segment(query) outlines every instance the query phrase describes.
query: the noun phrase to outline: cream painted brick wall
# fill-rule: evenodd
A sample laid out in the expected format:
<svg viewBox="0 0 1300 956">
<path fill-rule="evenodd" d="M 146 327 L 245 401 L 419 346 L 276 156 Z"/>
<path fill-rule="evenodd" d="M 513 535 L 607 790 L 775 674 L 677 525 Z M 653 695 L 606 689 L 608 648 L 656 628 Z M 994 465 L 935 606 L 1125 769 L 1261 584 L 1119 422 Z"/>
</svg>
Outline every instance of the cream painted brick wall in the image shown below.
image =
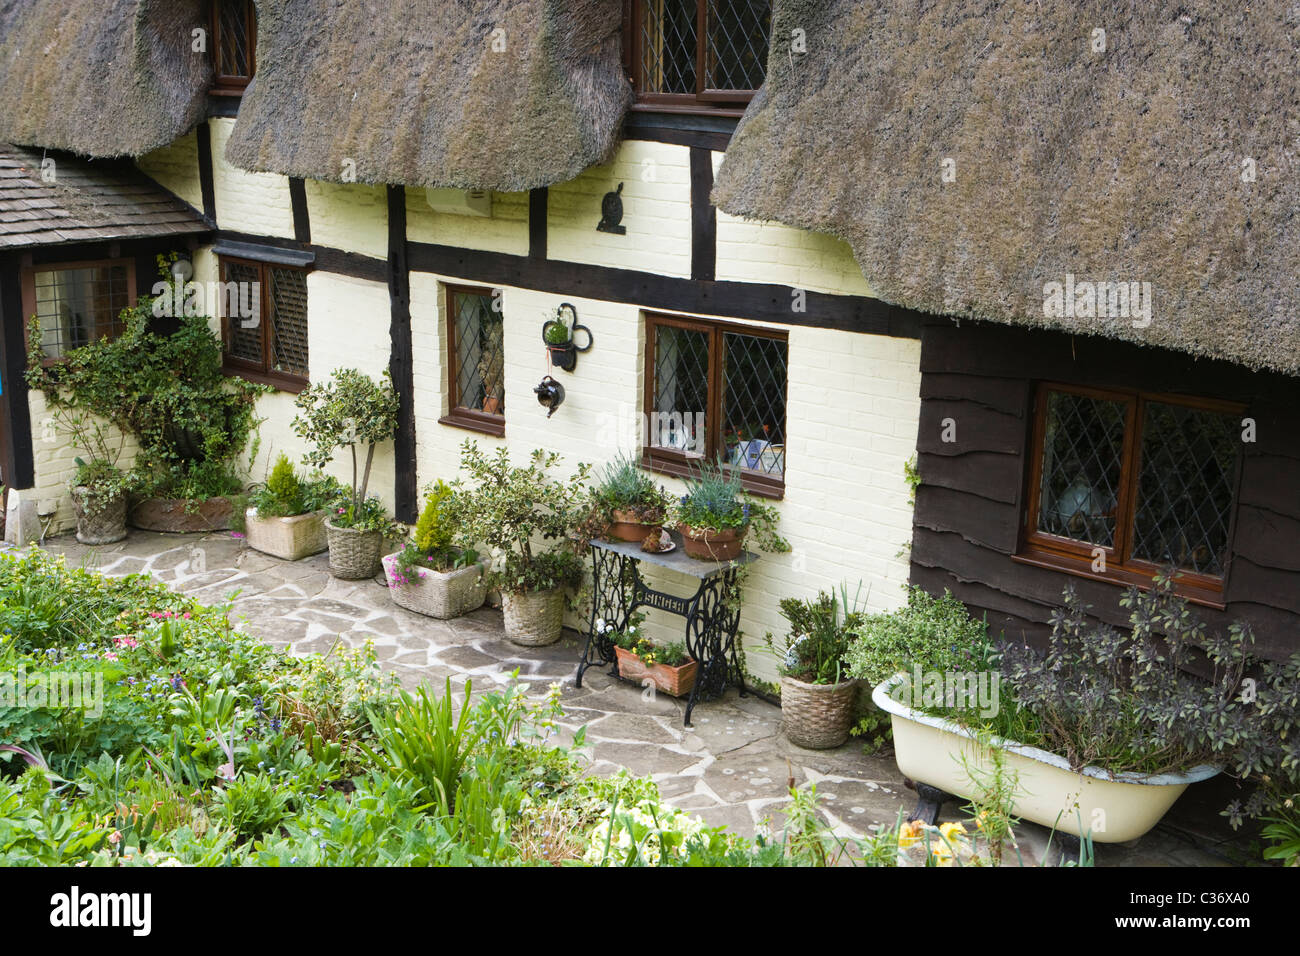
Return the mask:
<svg viewBox="0 0 1300 956">
<path fill-rule="evenodd" d="M 678 277 L 691 276 L 691 229 L 689 147 L 631 140 L 623 142 L 611 163 L 590 168 L 574 180 L 550 187 L 548 253 L 554 259 L 633 269 Z M 598 232 L 603 194 L 616 189 L 621 182 L 626 236 Z"/>
<path fill-rule="evenodd" d="M 384 259 L 388 253 L 386 186 L 354 183 L 337 184 L 307 179 L 304 184 L 312 243 Z"/>
<path fill-rule="evenodd" d="M 482 217 L 435 213 L 427 201 L 427 191 L 419 187 L 406 187 L 407 233 L 409 241 L 438 244 L 517 255 L 526 255 L 529 247 L 528 226 L 528 192 L 511 193 L 493 192 L 492 197 L 492 216 Z"/>
<path fill-rule="evenodd" d="M 287 177 L 276 174 L 247 172 L 231 165 L 225 158 L 225 149 L 233 128 L 234 120 L 229 118 L 212 118 L 210 123 L 213 158 L 214 190 L 217 222 L 220 228 L 234 231 L 292 239 L 294 235 L 291 201 Z"/>
<path fill-rule="evenodd" d="M 167 146 L 138 158 L 137 165 L 142 171 L 197 210 L 202 211 L 202 193 L 199 175 L 197 134 L 192 131 Z"/>
</svg>

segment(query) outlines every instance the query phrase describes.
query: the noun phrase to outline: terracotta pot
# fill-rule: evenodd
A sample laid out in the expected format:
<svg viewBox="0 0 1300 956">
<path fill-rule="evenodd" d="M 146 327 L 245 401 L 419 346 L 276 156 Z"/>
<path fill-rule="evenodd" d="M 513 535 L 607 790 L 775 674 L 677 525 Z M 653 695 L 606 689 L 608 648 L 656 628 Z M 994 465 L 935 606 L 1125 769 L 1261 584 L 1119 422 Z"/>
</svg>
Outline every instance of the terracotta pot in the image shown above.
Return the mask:
<svg viewBox="0 0 1300 956">
<path fill-rule="evenodd" d="M 76 538 L 80 543 L 90 545 L 102 545 L 122 540 L 127 536 L 126 521 L 127 498 L 124 494 L 105 500 L 93 494 L 84 485 L 71 489 L 71 497 L 76 518 Z"/>
<path fill-rule="evenodd" d="M 481 563 L 446 572 L 414 566 L 407 574 L 405 583 L 395 582 L 395 569 L 398 552 L 384 557 L 382 562 L 392 599 L 400 606 L 424 615 L 443 620 L 457 617 L 483 606 L 487 591 Z"/>
<path fill-rule="evenodd" d="M 544 591 L 526 592 L 503 591 L 503 619 L 506 636 L 511 642 L 525 646 L 544 646 L 555 643 L 561 636 L 563 623 L 564 597 L 563 591 L 559 588 Z"/>
<path fill-rule="evenodd" d="M 284 560 L 295 561 L 324 551 L 328 547 L 322 511 L 287 517 L 259 517 L 257 509 L 250 508 L 245 511 L 245 537 L 249 547 Z"/>
<path fill-rule="evenodd" d="M 787 676 L 781 680 L 782 695 L 781 699 L 783 728 L 787 739 L 798 746 L 813 749 L 827 749 L 839 746 L 847 740 L 852 725 L 858 681 L 852 680 L 829 685 L 809 684 Z"/>
<path fill-rule="evenodd" d="M 327 519 L 325 525 L 329 554 L 330 572 L 334 577 L 346 580 L 358 580 L 373 577 L 380 571 L 380 557 L 383 545 L 383 536 L 381 531 L 338 527 Z"/>
<path fill-rule="evenodd" d="M 692 558 L 713 561 L 729 561 L 738 558 L 742 552 L 744 535 L 748 528 L 732 529 L 716 532 L 703 529 L 692 529 L 685 525 L 679 525 L 678 530 L 682 533 L 685 553 Z"/>
<path fill-rule="evenodd" d="M 637 512 L 625 510 L 613 510 L 613 521 L 608 525 L 605 534 L 608 538 L 619 541 L 640 543 L 652 532 L 662 529 L 662 522 L 644 522 L 640 520 Z"/>
<path fill-rule="evenodd" d="M 129 510 L 129 521 L 132 526 L 145 530 L 174 533 L 195 533 L 229 529 L 233 507 L 231 501 L 224 497 L 215 497 L 192 503 L 184 499 L 145 498 L 134 501 Z"/>
<path fill-rule="evenodd" d="M 694 686 L 698 671 L 698 662 L 692 659 L 679 666 L 672 666 L 664 664 L 647 664 L 635 654 L 624 648 L 616 646 L 615 651 L 618 662 L 618 671 L 620 676 L 644 686 L 646 680 L 650 680 L 658 690 L 675 697 L 681 697 L 689 694 Z"/>
</svg>

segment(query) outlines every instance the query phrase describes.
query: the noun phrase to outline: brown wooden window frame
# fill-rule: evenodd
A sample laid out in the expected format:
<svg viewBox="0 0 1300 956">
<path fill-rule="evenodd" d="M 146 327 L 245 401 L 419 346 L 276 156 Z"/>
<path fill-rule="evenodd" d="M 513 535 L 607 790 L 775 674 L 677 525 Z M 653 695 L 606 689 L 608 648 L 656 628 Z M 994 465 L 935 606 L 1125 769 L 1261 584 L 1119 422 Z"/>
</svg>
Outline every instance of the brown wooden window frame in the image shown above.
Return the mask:
<svg viewBox="0 0 1300 956">
<path fill-rule="evenodd" d="M 310 385 L 310 377 L 274 368 L 274 336 L 270 327 L 275 315 L 271 307 L 272 284 L 269 270 L 276 269 L 308 273 L 311 268 L 226 255 L 218 255 L 218 278 L 221 283 L 227 282 L 226 266 L 233 263 L 255 268 L 258 272 L 259 294 L 259 319 L 268 323 L 262 338 L 262 362 L 254 362 L 234 356 L 230 351 L 231 333 L 229 316 L 220 315 L 222 343 L 222 370 L 225 374 L 240 377 L 253 382 L 269 385 L 281 391 L 298 394 Z M 310 304 L 304 320 L 310 326 Z M 224 312 L 224 302 L 218 302 L 218 312 Z"/>
<path fill-rule="evenodd" d="M 1234 402 L 1136 390 L 1091 387 L 1057 382 L 1039 382 L 1035 390 L 1032 420 L 1031 456 L 1026 471 L 1025 508 L 1018 553 L 1011 557 L 1017 562 L 1115 584 L 1149 589 L 1164 566 L 1131 555 L 1136 516 L 1145 406 L 1149 403 L 1177 405 L 1201 411 L 1229 415 L 1241 415 L 1247 406 Z M 1114 540 L 1110 548 L 1039 531 L 1039 516 L 1048 411 L 1048 393 L 1059 392 L 1125 404 L 1124 439 L 1120 467 L 1120 486 L 1116 504 Z M 1228 525 L 1223 574 L 1218 576 L 1180 568 L 1175 590 L 1194 603 L 1217 609 L 1225 608 L 1224 593 L 1229 572 L 1239 492 L 1242 456 L 1238 453 Z M 1103 548 L 1106 572 L 1093 571 L 1093 549 Z"/>
<path fill-rule="evenodd" d="M 256 46 L 257 30 L 256 9 L 254 0 L 212 0 L 210 14 L 210 54 L 213 70 L 213 85 L 209 93 L 218 96 L 242 96 L 256 72 Z M 246 35 L 248 39 L 248 75 L 223 74 L 218 72 L 220 64 L 221 20 L 221 6 L 226 3 L 243 3 L 245 7 Z"/>
<path fill-rule="evenodd" d="M 455 295 L 468 295 L 496 298 L 500 287 L 485 287 L 448 283 L 443 284 L 443 301 L 446 314 L 445 323 L 447 379 L 447 412 L 439 420 L 440 424 L 474 431 L 498 437 L 504 436 L 506 420 L 504 413 L 494 414 L 460 405 L 460 397 L 458 393 L 458 368 Z"/>
<path fill-rule="evenodd" d="M 646 312 L 645 322 L 643 412 L 647 417 L 655 411 L 657 339 L 658 328 L 666 326 L 709 333 L 707 400 L 709 407 L 705 409 L 706 450 L 704 460 L 715 462 L 723 450 L 722 370 L 723 335 L 738 334 L 778 340 L 785 344 L 787 351 L 787 399 L 788 395 L 788 360 L 789 338 L 786 330 L 729 321 L 651 312 Z M 682 478 L 698 475 L 701 459 L 678 450 L 650 444 L 648 431 L 641 455 L 641 465 L 651 471 Z M 788 467 L 788 454 L 780 478 L 742 468 L 737 470 L 746 491 L 761 497 L 782 499 L 785 491 L 784 467 Z M 786 426 L 788 431 L 788 408 Z"/>
<path fill-rule="evenodd" d="M 624 39 L 623 46 L 624 66 L 635 95 L 632 109 L 640 111 L 690 113 L 740 117 L 758 89 L 744 90 L 711 89 L 704 86 L 707 75 L 707 32 L 710 7 L 716 0 L 696 0 L 696 90 L 694 94 L 666 93 L 644 90 L 643 85 L 644 0 L 624 0 Z"/>
<path fill-rule="evenodd" d="M 23 313 L 29 320 L 36 316 L 37 307 L 35 278 L 37 273 L 122 266 L 126 269 L 127 285 L 127 308 L 133 308 L 137 302 L 137 290 L 135 261 L 129 258 L 120 257 L 104 259 L 41 263 L 24 266 L 21 271 L 20 279 Z M 46 356 L 42 358 L 42 365 L 53 366 L 64 361 L 71 349 L 65 349 L 60 356 Z M 102 323 L 96 322 L 91 341 L 96 341 L 114 334 L 113 329 L 105 333 L 102 329 Z M 113 318 L 112 326 L 118 326 L 117 316 Z"/>
</svg>

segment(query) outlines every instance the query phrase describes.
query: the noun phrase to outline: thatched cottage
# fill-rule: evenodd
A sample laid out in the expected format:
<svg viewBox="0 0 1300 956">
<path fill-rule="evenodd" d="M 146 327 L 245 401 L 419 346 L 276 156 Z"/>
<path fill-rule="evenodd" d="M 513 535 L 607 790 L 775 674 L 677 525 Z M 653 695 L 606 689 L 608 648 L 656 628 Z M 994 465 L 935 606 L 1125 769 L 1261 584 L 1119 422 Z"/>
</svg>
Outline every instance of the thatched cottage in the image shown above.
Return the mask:
<svg viewBox="0 0 1300 956">
<path fill-rule="evenodd" d="M 848 581 L 875 609 L 896 606 L 907 582 L 955 593 L 998 631 L 1039 636 L 1066 582 L 1074 582 L 1104 619 L 1123 621 L 1120 585 L 1146 584 L 1161 565 L 1181 567 L 1184 591 L 1214 619 L 1250 619 L 1267 653 L 1292 653 L 1300 610 L 1300 283 L 1291 267 L 1298 249 L 1296 10 L 1291 4 L 1055 4 L 806 0 L 494 0 L 407 4 L 388 0 L 0 0 L 0 143 L 0 255 L 3 320 L 3 465 L 13 517 L 25 506 L 52 530 L 66 525 L 66 452 L 40 444 L 42 409 L 22 384 L 24 319 L 40 314 L 58 348 L 76 347 L 60 304 L 75 296 L 91 334 L 110 334 L 117 297 L 76 291 L 107 282 L 129 298 L 154 280 L 146 262 L 159 243 L 190 252 L 198 281 L 258 279 L 267 291 L 270 330 L 222 324 L 230 372 L 277 386 L 261 405 L 263 455 L 302 451 L 289 427 L 294 393 L 341 366 L 391 371 L 401 397 L 401 432 L 378 464 L 376 481 L 399 518 L 413 520 L 423 485 L 454 473 L 462 439 L 597 463 L 630 448 L 672 488 L 697 454 L 727 456 L 754 492 L 779 504 L 791 555 L 764 555 L 749 580 L 741 626 L 751 640 L 779 627 L 776 601 Z M 142 205 L 172 202 L 164 230 L 129 233 L 94 200 L 100 177 L 137 177 Z M 551 371 L 539 330 L 560 303 L 571 303 L 593 341 L 572 372 Z M 563 380 L 567 401 L 549 418 L 532 391 L 546 373 Z M 57 208 L 90 231 L 23 225 Z M 41 189 L 42 161 L 79 172 Z M 913 508 L 906 472 L 914 456 L 920 470 Z M 752 654 L 751 670 L 770 676 L 772 663 Z"/>
</svg>

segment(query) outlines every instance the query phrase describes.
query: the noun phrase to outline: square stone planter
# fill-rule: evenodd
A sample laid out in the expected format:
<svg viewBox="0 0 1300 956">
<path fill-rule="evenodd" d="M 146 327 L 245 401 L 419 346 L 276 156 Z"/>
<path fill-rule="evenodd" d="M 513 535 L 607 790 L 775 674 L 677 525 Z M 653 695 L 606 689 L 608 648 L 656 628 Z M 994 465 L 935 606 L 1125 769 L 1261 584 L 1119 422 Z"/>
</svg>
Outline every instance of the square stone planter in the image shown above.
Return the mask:
<svg viewBox="0 0 1300 956">
<path fill-rule="evenodd" d="M 694 686 L 698 670 L 698 661 L 691 660 L 679 666 L 672 666 L 664 664 L 647 664 L 631 651 L 621 647 L 615 647 L 619 676 L 642 685 L 648 679 L 660 691 L 674 697 L 681 697 L 689 694 Z"/>
<path fill-rule="evenodd" d="M 289 517 L 259 517 L 257 509 L 249 508 L 245 512 L 246 540 L 249 547 L 284 560 L 295 561 L 325 551 L 327 544 L 322 511 Z"/>
<path fill-rule="evenodd" d="M 404 583 L 396 581 L 394 570 L 399 555 L 395 553 L 383 557 L 382 562 L 390 593 L 395 603 L 409 610 L 435 618 L 444 620 L 461 616 L 482 606 L 485 600 L 487 589 L 481 563 L 447 572 L 415 567 L 410 570 Z"/>
</svg>

